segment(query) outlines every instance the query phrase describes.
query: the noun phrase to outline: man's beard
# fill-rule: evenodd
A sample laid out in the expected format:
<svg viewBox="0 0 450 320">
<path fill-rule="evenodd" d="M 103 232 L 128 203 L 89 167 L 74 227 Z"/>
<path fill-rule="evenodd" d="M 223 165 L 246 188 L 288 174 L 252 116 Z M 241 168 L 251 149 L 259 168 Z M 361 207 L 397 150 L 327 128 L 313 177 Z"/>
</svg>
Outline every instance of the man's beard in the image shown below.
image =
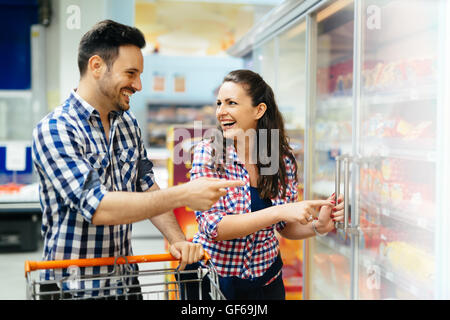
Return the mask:
<svg viewBox="0 0 450 320">
<path fill-rule="evenodd" d="M 116 95 L 116 89 L 110 85 L 111 81 L 110 82 L 111 78 L 108 71 L 103 78 L 99 81 L 99 89 L 102 94 L 106 97 L 110 99 L 113 110 L 118 111 L 126 111 L 129 109 L 129 105 L 125 104 L 122 104 L 120 100 L 121 96 L 120 89 Z"/>
</svg>

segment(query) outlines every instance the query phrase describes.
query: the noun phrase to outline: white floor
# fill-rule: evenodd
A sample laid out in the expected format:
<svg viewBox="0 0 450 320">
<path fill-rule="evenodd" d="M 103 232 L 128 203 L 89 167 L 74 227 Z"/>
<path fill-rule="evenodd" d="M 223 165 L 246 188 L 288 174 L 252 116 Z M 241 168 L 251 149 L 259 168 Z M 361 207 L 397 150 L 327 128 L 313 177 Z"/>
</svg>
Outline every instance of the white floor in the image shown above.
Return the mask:
<svg viewBox="0 0 450 320">
<path fill-rule="evenodd" d="M 24 273 L 24 262 L 27 260 L 37 261 L 35 260 L 41 260 L 42 245 L 37 252 L 16 253 L 0 253 L 0 300 L 21 300 L 26 299 L 25 287 L 26 283 Z M 163 253 L 165 252 L 164 245 L 164 240 L 159 231 L 148 221 L 145 221 L 134 224 L 133 231 L 132 243 L 134 254 L 137 255 Z M 155 268 L 165 267 L 165 263 L 154 263 Z"/>
</svg>

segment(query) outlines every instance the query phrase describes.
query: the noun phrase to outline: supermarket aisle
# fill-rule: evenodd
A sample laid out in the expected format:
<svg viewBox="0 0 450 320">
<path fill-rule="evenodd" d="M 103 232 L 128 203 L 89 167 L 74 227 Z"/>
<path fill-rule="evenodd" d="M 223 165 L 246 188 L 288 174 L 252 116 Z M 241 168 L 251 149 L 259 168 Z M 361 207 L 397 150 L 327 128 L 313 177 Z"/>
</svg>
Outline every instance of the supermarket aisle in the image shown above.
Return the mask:
<svg viewBox="0 0 450 320">
<path fill-rule="evenodd" d="M 0 300 L 17 300 L 26 299 L 25 291 L 24 262 L 26 260 L 40 260 L 41 258 L 42 244 L 36 252 L 14 253 L 0 253 Z"/>
<path fill-rule="evenodd" d="M 24 260 L 41 260 L 42 244 L 37 252 L 13 253 L 0 253 L 0 300 L 21 300 L 26 299 L 25 289 L 24 264 Z M 157 229 L 148 221 L 145 221 L 134 224 L 133 229 L 133 236 L 132 243 L 135 255 L 158 253 L 164 253 L 164 242 L 163 238 Z M 155 267 L 162 267 L 163 263 L 157 263 Z"/>
</svg>

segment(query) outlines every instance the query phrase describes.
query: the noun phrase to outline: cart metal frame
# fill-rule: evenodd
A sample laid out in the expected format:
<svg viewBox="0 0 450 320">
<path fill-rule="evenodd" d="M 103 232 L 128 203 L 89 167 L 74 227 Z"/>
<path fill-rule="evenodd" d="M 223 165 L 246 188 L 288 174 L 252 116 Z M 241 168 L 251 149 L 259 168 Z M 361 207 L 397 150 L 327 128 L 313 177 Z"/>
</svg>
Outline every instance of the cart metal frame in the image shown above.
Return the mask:
<svg viewBox="0 0 450 320">
<path fill-rule="evenodd" d="M 113 299 L 121 300 L 136 299 L 138 295 L 147 300 L 178 300 L 187 298 L 186 284 L 198 284 L 198 298 L 203 301 L 202 290 L 202 284 L 207 278 L 210 284 L 209 295 L 212 300 L 225 300 L 225 295 L 220 291 L 217 271 L 206 254 L 204 258 L 204 265 L 194 270 L 187 270 L 181 271 L 177 268 L 169 268 L 134 270 L 130 265 L 145 263 L 178 261 L 170 253 L 164 254 L 110 257 L 87 259 L 45 261 L 25 261 L 26 293 L 26 298 L 32 300 L 45 299 L 77 300 L 94 299 Z M 60 279 L 50 280 L 41 280 L 36 275 L 35 271 L 49 269 L 67 269 L 70 275 Z M 113 266 L 113 272 L 79 276 L 80 273 L 70 271 L 78 268 L 95 267 L 97 266 Z M 110 286 L 98 288 L 87 288 L 95 280 L 106 281 Z M 41 292 L 41 285 L 51 285 L 58 290 Z M 139 278 L 138 282 L 134 281 Z"/>
</svg>

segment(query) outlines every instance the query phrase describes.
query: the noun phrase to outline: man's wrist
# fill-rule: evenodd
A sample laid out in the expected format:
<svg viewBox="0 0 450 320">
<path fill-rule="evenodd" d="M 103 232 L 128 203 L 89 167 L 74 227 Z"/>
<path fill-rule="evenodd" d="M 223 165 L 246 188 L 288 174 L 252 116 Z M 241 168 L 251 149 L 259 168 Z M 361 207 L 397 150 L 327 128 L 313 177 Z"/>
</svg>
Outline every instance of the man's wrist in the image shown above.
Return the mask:
<svg viewBox="0 0 450 320">
<path fill-rule="evenodd" d="M 178 234 L 176 238 L 169 239 L 172 241 L 168 241 L 170 245 L 175 245 L 173 244 L 180 242 L 184 242 L 188 240 L 184 237 L 184 233 L 183 236 L 179 235 Z"/>
</svg>

